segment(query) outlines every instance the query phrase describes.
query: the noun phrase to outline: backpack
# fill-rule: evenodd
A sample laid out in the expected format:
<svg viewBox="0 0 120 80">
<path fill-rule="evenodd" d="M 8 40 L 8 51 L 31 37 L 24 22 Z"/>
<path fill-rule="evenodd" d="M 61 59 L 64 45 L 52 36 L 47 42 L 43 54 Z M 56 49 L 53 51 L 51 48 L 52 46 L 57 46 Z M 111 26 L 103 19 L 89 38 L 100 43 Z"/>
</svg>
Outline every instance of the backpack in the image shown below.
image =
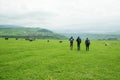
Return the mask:
<svg viewBox="0 0 120 80">
<path fill-rule="evenodd" d="M 86 44 L 90 44 L 90 40 L 86 40 Z"/>
<path fill-rule="evenodd" d="M 72 38 L 70 38 L 70 42 L 73 42 L 75 40 Z"/>
</svg>

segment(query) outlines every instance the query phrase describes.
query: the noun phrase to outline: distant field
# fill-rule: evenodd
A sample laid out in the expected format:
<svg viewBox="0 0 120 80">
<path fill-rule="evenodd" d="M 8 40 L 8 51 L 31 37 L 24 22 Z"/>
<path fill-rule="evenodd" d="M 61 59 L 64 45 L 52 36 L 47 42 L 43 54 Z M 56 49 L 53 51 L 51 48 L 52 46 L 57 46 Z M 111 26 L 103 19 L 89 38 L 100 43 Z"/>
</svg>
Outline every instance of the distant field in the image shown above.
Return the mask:
<svg viewBox="0 0 120 80">
<path fill-rule="evenodd" d="M 32 42 L 23 40 L 22 39 L 20 40 L 10 39 L 8 40 L 0 39 L 0 80 L 120 80 L 120 42 L 119 40 L 113 41 L 91 41 L 90 50 L 91 51 L 86 52 L 85 49 L 84 41 L 82 41 L 81 47 L 81 51 L 77 51 L 76 44 L 76 42 L 74 42 L 74 49 L 71 51 L 69 47 L 69 41 L 65 40 L 61 43 L 60 44 L 58 40 L 50 40 L 49 44 L 47 41 L 48 40 L 36 40 Z M 109 46 L 105 46 L 104 44 L 105 42 L 109 43 Z"/>
</svg>

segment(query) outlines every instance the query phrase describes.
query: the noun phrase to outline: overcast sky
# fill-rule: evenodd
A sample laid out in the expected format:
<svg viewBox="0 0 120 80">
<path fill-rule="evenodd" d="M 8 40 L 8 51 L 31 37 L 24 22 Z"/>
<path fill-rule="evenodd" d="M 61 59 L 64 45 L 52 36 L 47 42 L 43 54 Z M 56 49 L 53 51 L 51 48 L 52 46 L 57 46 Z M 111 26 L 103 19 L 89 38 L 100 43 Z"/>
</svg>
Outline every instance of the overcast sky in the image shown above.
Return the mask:
<svg viewBox="0 0 120 80">
<path fill-rule="evenodd" d="M 71 32 L 94 31 L 120 31 L 120 0 L 0 0 L 0 24 L 19 25 L 25 26 L 28 27 L 38 27 L 45 28 L 58 31 L 67 32 L 65 31 Z"/>
</svg>

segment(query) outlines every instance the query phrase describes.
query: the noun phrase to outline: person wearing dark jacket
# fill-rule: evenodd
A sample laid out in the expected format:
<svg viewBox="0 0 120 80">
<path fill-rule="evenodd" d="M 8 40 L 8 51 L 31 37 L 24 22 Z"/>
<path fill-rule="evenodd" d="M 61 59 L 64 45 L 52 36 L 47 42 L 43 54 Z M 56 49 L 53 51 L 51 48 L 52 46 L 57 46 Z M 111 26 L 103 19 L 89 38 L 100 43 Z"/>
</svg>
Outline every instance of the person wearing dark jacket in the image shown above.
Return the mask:
<svg viewBox="0 0 120 80">
<path fill-rule="evenodd" d="M 76 38 L 77 44 L 77 49 L 80 50 L 81 38 L 78 36 L 77 40 Z"/>
<path fill-rule="evenodd" d="M 70 44 L 70 48 L 72 51 L 73 47 L 73 43 L 74 39 L 72 36 L 69 38 Z"/>
<path fill-rule="evenodd" d="M 85 43 L 86 47 L 86 51 L 89 51 L 90 41 L 88 38 L 86 38 Z"/>
</svg>

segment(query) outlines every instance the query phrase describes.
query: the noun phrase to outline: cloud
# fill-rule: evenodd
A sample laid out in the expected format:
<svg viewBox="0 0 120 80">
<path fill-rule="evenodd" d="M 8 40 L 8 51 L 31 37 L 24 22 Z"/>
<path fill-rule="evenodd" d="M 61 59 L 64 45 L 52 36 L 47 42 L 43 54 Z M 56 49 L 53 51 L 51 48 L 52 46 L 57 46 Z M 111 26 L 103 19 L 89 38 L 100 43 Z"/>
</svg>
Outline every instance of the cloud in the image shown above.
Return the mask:
<svg viewBox="0 0 120 80">
<path fill-rule="evenodd" d="M 120 30 L 119 25 L 120 27 L 120 22 L 119 24 L 120 18 L 120 1 L 118 0 L 0 0 L 0 24 L 12 24 L 26 26 L 33 26 L 42 27 L 59 31 L 66 30 L 77 31 L 81 30 L 86 31 L 93 31 L 91 30 L 98 31 L 107 31 L 105 30 L 111 31 Z"/>
<path fill-rule="evenodd" d="M 20 15 L 21 14 L 11 15 L 0 15 L 0 20 L 1 20 L 0 24 L 11 24 L 15 25 L 13 24 L 26 26 L 29 27 L 27 26 L 31 27 L 33 26 L 34 27 L 38 26 L 36 27 L 40 26 L 41 27 L 42 26 L 43 27 L 47 25 L 49 25 L 49 19 L 50 19 L 55 16 L 54 14 L 47 12 L 41 11 L 43 12 L 32 12 Z"/>
</svg>

